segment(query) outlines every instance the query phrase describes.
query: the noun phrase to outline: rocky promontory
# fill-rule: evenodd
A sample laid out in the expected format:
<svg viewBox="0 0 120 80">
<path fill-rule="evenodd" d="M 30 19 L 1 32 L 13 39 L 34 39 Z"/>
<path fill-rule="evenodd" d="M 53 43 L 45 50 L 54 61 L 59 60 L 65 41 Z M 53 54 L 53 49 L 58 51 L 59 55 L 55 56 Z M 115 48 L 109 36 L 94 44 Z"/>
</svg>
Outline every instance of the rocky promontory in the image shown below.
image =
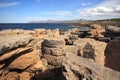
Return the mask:
<svg viewBox="0 0 120 80">
<path fill-rule="evenodd" d="M 120 80 L 120 61 L 119 63 L 120 57 L 120 39 L 119 30 L 118 28 L 117 30 L 115 26 L 110 27 L 96 24 L 94 24 L 90 26 L 90 30 L 86 32 L 82 31 L 78 28 L 71 29 L 66 31 L 61 31 L 57 29 L 53 30 L 40 29 L 30 30 L 14 29 L 16 30 L 9 29 L 0 31 L 0 80 Z"/>
</svg>

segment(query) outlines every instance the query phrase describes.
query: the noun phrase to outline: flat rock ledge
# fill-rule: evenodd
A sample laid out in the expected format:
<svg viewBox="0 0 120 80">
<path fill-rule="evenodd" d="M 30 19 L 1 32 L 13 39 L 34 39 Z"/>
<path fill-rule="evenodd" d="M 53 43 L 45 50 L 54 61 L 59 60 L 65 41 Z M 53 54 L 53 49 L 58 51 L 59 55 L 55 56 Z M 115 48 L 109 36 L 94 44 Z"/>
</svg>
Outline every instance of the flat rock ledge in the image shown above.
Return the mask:
<svg viewBox="0 0 120 80">
<path fill-rule="evenodd" d="M 33 38 L 31 36 L 27 35 L 14 35 L 10 36 L 0 36 L 0 54 L 2 54 L 6 52 L 7 51 L 11 50 L 15 48 L 19 48 L 18 47 L 27 45 L 32 39 L 33 41 Z"/>
</svg>

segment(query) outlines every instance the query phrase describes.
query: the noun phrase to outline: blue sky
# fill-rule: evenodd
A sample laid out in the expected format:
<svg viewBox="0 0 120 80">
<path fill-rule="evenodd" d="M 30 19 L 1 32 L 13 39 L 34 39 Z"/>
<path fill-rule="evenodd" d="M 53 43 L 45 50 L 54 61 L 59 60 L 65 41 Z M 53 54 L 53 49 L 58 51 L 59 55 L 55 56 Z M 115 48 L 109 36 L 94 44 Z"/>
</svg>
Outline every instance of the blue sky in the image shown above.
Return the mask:
<svg viewBox="0 0 120 80">
<path fill-rule="evenodd" d="M 120 0 L 0 0 L 0 23 L 24 23 L 32 21 L 38 21 L 55 20 L 63 20 L 80 19 L 99 19 L 112 18 L 116 18 L 120 17 Z"/>
</svg>

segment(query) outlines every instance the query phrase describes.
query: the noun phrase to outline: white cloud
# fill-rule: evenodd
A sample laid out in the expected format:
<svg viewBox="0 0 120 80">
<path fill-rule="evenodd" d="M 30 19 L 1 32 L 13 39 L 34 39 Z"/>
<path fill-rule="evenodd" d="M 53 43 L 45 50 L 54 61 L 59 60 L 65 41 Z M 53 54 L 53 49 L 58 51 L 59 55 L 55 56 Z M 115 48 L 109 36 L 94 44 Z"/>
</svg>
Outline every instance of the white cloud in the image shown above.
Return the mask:
<svg viewBox="0 0 120 80">
<path fill-rule="evenodd" d="M 17 2 L 8 2 L 6 3 L 0 3 L 0 8 L 13 6 L 20 4 Z"/>
<path fill-rule="evenodd" d="M 60 16 L 72 16 L 72 12 L 71 11 L 67 11 L 57 10 L 59 11 L 55 11 L 45 12 L 38 12 L 41 13 L 49 15 Z"/>
<path fill-rule="evenodd" d="M 101 20 L 103 18 L 115 18 L 120 17 L 120 4 L 119 6 L 120 0 L 105 0 L 103 3 L 99 4 L 95 7 L 93 8 L 79 9 L 77 11 L 79 14 L 80 15 L 87 17 L 95 18 L 99 18 L 100 16 Z"/>
<path fill-rule="evenodd" d="M 92 4 L 93 3 L 83 3 L 80 5 L 84 6 Z"/>
<path fill-rule="evenodd" d="M 85 16 L 102 16 L 103 14 L 103 16 L 110 13 L 114 13 L 118 10 L 115 10 L 115 8 L 108 8 L 104 6 L 98 6 L 100 7 L 86 9 L 84 10 L 76 10 L 80 13 L 78 14 L 81 14 Z"/>
</svg>

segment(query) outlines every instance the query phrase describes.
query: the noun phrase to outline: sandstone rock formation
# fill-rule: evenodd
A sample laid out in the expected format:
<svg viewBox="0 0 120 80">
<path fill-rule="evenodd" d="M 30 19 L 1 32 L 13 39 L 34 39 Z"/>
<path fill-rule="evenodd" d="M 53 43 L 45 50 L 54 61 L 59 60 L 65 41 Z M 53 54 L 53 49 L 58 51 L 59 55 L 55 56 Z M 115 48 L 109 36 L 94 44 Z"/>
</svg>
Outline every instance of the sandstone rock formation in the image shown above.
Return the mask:
<svg viewBox="0 0 120 80">
<path fill-rule="evenodd" d="M 60 35 L 60 33 L 58 29 L 52 30 L 41 29 L 29 30 L 21 30 L 17 29 L 19 30 L 6 30 L 0 31 L 0 80 L 118 80 L 120 79 L 119 64 L 119 37 L 111 41 L 108 44 L 104 42 L 93 40 L 95 39 L 87 38 L 79 38 L 80 29 L 72 29 L 64 32 L 64 34 Z M 95 34 L 93 34 L 93 37 L 101 37 L 102 33 L 104 32 L 103 28 L 96 26 L 99 28 L 95 28 Z M 105 66 L 104 65 L 104 58 L 105 60 Z M 109 68 L 104 67 L 106 66 Z M 107 49 L 106 47 L 107 44 Z"/>
<path fill-rule="evenodd" d="M 61 57 L 64 53 L 65 41 L 63 39 L 49 38 L 50 39 L 45 39 L 42 44 L 42 50 L 43 56 L 48 62 L 50 64 L 55 66 L 56 64 L 56 66 L 60 64 L 61 62 L 62 57 L 61 59 Z"/>
<path fill-rule="evenodd" d="M 105 31 L 105 28 L 104 30 L 103 26 L 97 24 L 93 24 L 92 26 L 91 24 L 91 28 L 89 33 L 91 37 L 104 37 L 104 35 L 103 35 Z"/>
<path fill-rule="evenodd" d="M 66 45 L 74 45 L 74 41 L 78 39 L 80 33 L 80 29 L 78 28 L 74 28 L 67 31 L 65 31 L 64 36 L 66 36 L 68 37 L 64 38 L 66 42 Z"/>
<path fill-rule="evenodd" d="M 83 57 L 86 58 L 92 59 L 94 61 L 102 65 L 104 65 L 104 57 L 105 59 L 104 53 L 107 43 L 94 40 L 95 39 L 85 38 L 81 38 L 83 39 L 78 39 L 77 42 L 76 40 L 74 44 L 77 46 L 78 46 L 78 55 Z"/>
<path fill-rule="evenodd" d="M 67 31 L 71 32 L 69 33 L 73 35 L 78 35 L 80 33 L 80 29 L 78 28 L 74 28 Z"/>
<path fill-rule="evenodd" d="M 106 26 L 107 30 L 111 31 L 115 33 L 120 33 L 120 28 L 116 26 L 107 26 L 107 28 Z"/>
<path fill-rule="evenodd" d="M 66 45 L 73 45 L 74 43 L 74 41 L 70 39 L 65 39 Z"/>
<path fill-rule="evenodd" d="M 44 46 L 52 48 L 61 48 L 65 46 L 65 41 L 63 39 L 51 38 L 47 38 L 47 40 L 46 38 L 42 44 Z"/>
<path fill-rule="evenodd" d="M 100 65 L 88 60 L 81 57 L 79 57 L 74 54 L 70 54 L 65 56 L 68 57 L 63 59 L 65 59 L 62 64 L 63 68 L 62 69 L 63 76 L 65 77 L 65 80 L 119 80 L 120 78 L 120 72 L 117 72 L 113 70 L 106 68 Z"/>
<path fill-rule="evenodd" d="M 78 50 L 79 50 L 78 46 L 74 45 L 66 45 L 64 49 L 64 52 L 68 54 L 70 53 L 78 55 L 76 54 L 78 54 Z"/>
<path fill-rule="evenodd" d="M 10 80 L 8 79 L 14 80 L 21 79 L 25 78 L 26 80 L 30 80 L 30 78 L 32 78 L 36 72 L 41 72 L 45 70 L 45 67 L 41 61 L 39 55 L 39 53 L 36 53 L 36 51 L 29 49 L 24 49 L 26 50 L 19 48 L 21 49 L 17 49 L 19 52 L 20 50 L 22 51 L 18 53 L 13 55 L 8 58 L 7 58 L 2 61 L 0 61 L 0 63 L 2 66 L 0 68 L 0 73 L 2 76 L 0 78 L 2 80 Z M 9 54 L 11 53 L 6 53 L 6 55 Z M 2 57 L 1 55 L 0 59 Z M 24 75 L 25 74 L 27 75 Z"/>
<path fill-rule="evenodd" d="M 13 35 L 11 36 L 0 36 L 0 54 L 1 54 L 14 48 L 18 48 L 17 47 L 28 45 L 27 44 L 32 40 L 34 39 L 30 36 L 28 35 Z"/>
<path fill-rule="evenodd" d="M 56 30 L 47 30 L 47 37 L 50 38 L 55 38 L 59 37 L 60 33 L 58 29 L 54 29 Z"/>
<path fill-rule="evenodd" d="M 23 78 L 27 80 L 30 80 L 36 73 L 37 72 L 41 72 L 45 70 L 46 69 L 45 66 L 47 65 L 44 65 L 44 61 L 41 60 L 40 52 L 38 52 L 33 44 L 34 40 L 32 36 L 24 34 L 12 34 L 14 35 L 0 36 L 1 40 L 0 41 L 0 54 L 1 52 L 0 57 L 0 80 L 23 80 Z"/>
<path fill-rule="evenodd" d="M 106 29 L 105 36 L 108 37 L 112 38 L 120 36 L 120 28 L 116 26 L 106 26 Z"/>
<path fill-rule="evenodd" d="M 11 35 L 23 34 L 24 30 L 20 29 L 14 29 L 16 30 L 8 29 L 6 30 L 4 30 L 0 31 L 0 36 Z"/>
<path fill-rule="evenodd" d="M 34 36 L 37 37 L 41 36 L 45 36 L 47 33 L 46 29 L 34 29 L 35 33 Z"/>
<path fill-rule="evenodd" d="M 111 40 L 109 44 L 107 45 L 105 55 L 106 59 L 105 57 L 105 66 L 109 67 L 110 68 L 115 70 L 120 71 L 120 61 L 119 63 L 120 59 L 120 39 L 119 38 L 117 39 Z"/>
<path fill-rule="evenodd" d="M 33 30 L 29 30 L 17 29 L 8 29 L 0 31 L 0 36 L 4 36 L 15 35 L 25 34 L 26 35 L 32 35 L 32 37 L 35 33 L 35 31 Z"/>
</svg>

